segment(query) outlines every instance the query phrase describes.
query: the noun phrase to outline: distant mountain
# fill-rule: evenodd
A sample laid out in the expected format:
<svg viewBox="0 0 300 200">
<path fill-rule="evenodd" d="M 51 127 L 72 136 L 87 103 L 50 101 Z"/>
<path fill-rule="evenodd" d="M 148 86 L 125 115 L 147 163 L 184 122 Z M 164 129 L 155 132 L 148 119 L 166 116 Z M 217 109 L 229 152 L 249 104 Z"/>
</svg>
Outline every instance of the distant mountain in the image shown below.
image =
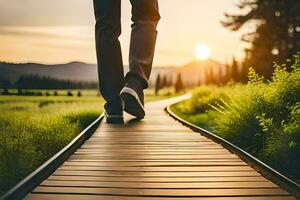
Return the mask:
<svg viewBox="0 0 300 200">
<path fill-rule="evenodd" d="M 179 67 L 164 67 L 154 68 L 154 69 L 151 76 L 150 82 L 153 84 L 156 79 L 157 75 L 159 74 L 163 76 L 167 75 L 166 76 L 174 81 L 175 81 L 177 74 L 181 73 L 182 79 L 185 85 L 193 85 L 206 82 L 205 81 L 205 69 L 209 67 L 212 69 L 214 74 L 216 75 L 220 70 L 223 71 L 224 69 L 224 65 L 216 61 L 212 60 L 207 60 L 205 61 L 193 61 L 183 66 Z"/>
<path fill-rule="evenodd" d="M 32 63 L 20 64 L 16 64 L 6 63 L 0 62 L 0 76 L 1 76 L 13 82 L 17 79 L 22 75 L 31 74 L 43 76 L 47 76 L 55 78 L 64 79 L 68 79 L 76 81 L 97 81 L 97 69 L 95 64 L 89 64 L 78 62 L 73 62 L 65 64 L 49 65 L 38 64 Z"/>
<path fill-rule="evenodd" d="M 98 80 L 98 73 L 96 64 L 88 64 L 80 62 L 73 62 L 64 64 L 48 65 L 31 63 L 21 64 L 15 64 L 0 62 L 0 79 L 7 79 L 14 83 L 21 75 L 26 75 L 30 74 L 33 75 L 48 76 L 53 78 L 73 80 L 74 81 L 83 81 L 92 82 Z M 211 60 L 205 61 L 194 61 L 185 65 L 181 67 L 153 67 L 152 73 L 150 79 L 150 83 L 153 85 L 155 82 L 157 75 L 159 74 L 163 76 L 166 75 L 170 79 L 175 80 L 178 73 L 182 75 L 183 82 L 186 84 L 196 84 L 204 80 L 204 69 L 207 67 L 211 67 L 214 71 L 219 69 L 223 67 L 221 63 Z M 128 71 L 128 67 L 125 67 L 124 71 L 127 72 Z"/>
</svg>

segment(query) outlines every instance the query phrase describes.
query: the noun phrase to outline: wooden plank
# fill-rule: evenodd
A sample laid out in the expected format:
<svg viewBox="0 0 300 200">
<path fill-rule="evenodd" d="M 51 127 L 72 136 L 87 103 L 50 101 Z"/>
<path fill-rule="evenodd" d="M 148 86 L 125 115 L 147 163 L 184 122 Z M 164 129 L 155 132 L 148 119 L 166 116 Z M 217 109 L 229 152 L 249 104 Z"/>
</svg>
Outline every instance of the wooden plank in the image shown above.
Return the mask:
<svg viewBox="0 0 300 200">
<path fill-rule="evenodd" d="M 133 159 L 120 159 L 116 160 L 112 159 L 80 159 L 76 160 L 69 158 L 69 160 L 67 161 L 74 162 L 207 162 L 205 161 L 213 162 L 211 161 L 220 162 L 226 162 L 230 161 L 237 162 L 242 160 L 238 158 L 216 158 L 200 159 L 194 160 L 196 159 L 176 159 L 164 160 L 160 159 L 154 160 Z"/>
<path fill-rule="evenodd" d="M 186 136 L 183 135 L 185 134 L 180 133 L 180 135 L 174 135 L 174 137 L 168 133 L 168 135 L 161 135 L 161 137 L 157 134 L 151 134 L 137 135 L 137 134 L 126 136 L 122 136 L 122 134 L 120 133 L 115 132 L 108 135 L 103 135 L 101 134 L 96 137 L 93 137 L 88 140 L 89 141 L 98 141 L 109 140 L 114 141 L 114 140 L 118 141 L 123 140 L 129 140 L 133 141 L 137 140 L 141 140 L 145 141 L 150 140 L 159 140 L 163 141 L 174 140 L 174 141 L 179 140 L 193 140 L 206 141 L 210 141 L 207 139 L 205 139 L 201 137 L 195 136 L 192 134 L 186 134 Z"/>
<path fill-rule="evenodd" d="M 173 140 L 180 139 L 184 139 L 182 140 L 189 139 L 197 139 L 208 140 L 210 139 L 206 138 L 205 137 L 198 134 L 198 135 L 193 132 L 189 133 L 180 133 L 180 132 L 169 134 L 167 133 L 163 134 L 159 134 L 159 132 L 143 133 L 144 134 L 139 133 L 131 132 L 133 133 L 123 135 L 123 137 L 120 137 L 121 134 L 115 133 L 111 134 L 105 133 L 98 134 L 93 136 L 90 140 L 94 140 L 111 139 L 138 139 L 161 139 L 159 140 L 168 139 L 175 139 Z"/>
<path fill-rule="evenodd" d="M 125 162 L 121 162 L 117 161 L 113 162 L 112 161 L 106 162 L 101 161 L 99 162 L 94 162 L 92 161 L 88 162 L 68 161 L 64 163 L 64 166 L 98 166 L 96 167 L 104 166 L 108 167 L 119 166 L 123 166 L 132 167 L 136 166 L 137 167 L 142 166 L 147 167 L 145 166 L 152 167 L 165 167 L 170 166 L 168 167 L 179 166 L 185 167 L 194 166 L 243 166 L 247 166 L 247 164 L 243 162 L 237 161 L 239 162 L 223 162 L 225 161 L 219 162 L 195 162 L 191 161 L 183 162 L 162 162 L 150 161 Z"/>
<path fill-rule="evenodd" d="M 119 171 L 119 172 L 123 171 L 146 172 L 211 172 L 242 172 L 250 172 L 254 171 L 251 167 L 247 166 L 216 166 L 188 167 L 137 167 L 126 167 L 112 166 L 108 167 L 98 166 L 68 166 L 64 165 L 59 168 L 59 170 L 72 171 Z"/>
<path fill-rule="evenodd" d="M 155 148 L 165 148 L 184 149 L 193 148 L 197 149 L 208 148 L 219 148 L 219 146 L 218 145 L 208 144 L 201 144 L 201 146 L 195 145 L 171 145 L 173 144 L 167 145 L 135 145 L 127 144 L 129 145 L 123 144 L 113 144 L 109 145 L 105 144 L 101 145 L 91 144 L 85 144 L 81 147 L 84 149 L 85 148 L 96 148 L 100 146 L 100 148 L 112 149 L 118 147 L 121 149 L 123 148 L 126 149 L 126 147 L 130 148 L 151 149 L 152 147 Z"/>
<path fill-rule="evenodd" d="M 144 152 L 140 151 L 142 152 L 108 152 L 104 153 L 92 152 L 78 152 L 74 153 L 74 155 L 83 156 L 90 156 L 90 155 L 99 157 L 104 156 L 120 156 L 124 157 L 129 156 L 138 156 L 136 157 L 143 156 L 181 156 L 183 155 L 188 157 L 189 156 L 201 156 L 212 155 L 210 154 L 215 153 L 218 155 L 225 155 L 223 156 L 230 155 L 230 154 L 226 152 L 211 152 L 193 153 L 183 153 L 169 152 L 165 153 L 153 152 Z"/>
<path fill-rule="evenodd" d="M 72 187 L 50 187 L 38 186 L 32 193 L 50 193 L 59 194 L 57 193 L 66 194 L 80 194 L 111 195 L 124 195 L 158 197 L 159 196 L 172 197 L 170 196 L 177 197 L 208 197 L 212 196 L 213 197 L 220 196 L 224 197 L 225 196 L 257 196 L 262 195 L 266 196 L 285 195 L 290 195 L 281 189 L 276 188 L 268 189 L 270 188 L 264 189 L 256 189 L 258 188 L 252 189 L 249 188 L 245 189 L 218 189 L 214 188 L 210 189 L 137 189 L 125 188 L 127 189 L 119 188 L 94 188 Z"/>
<path fill-rule="evenodd" d="M 71 156 L 74 159 L 110 159 L 114 160 L 123 159 L 131 159 L 150 160 L 170 160 L 177 159 L 182 160 L 189 159 L 187 160 L 196 159 L 194 160 L 201 159 L 207 159 L 222 158 L 220 159 L 229 158 L 236 158 L 236 156 L 231 154 L 225 155 L 191 155 L 187 156 L 183 155 L 161 155 L 163 156 L 157 155 L 135 155 L 135 157 L 133 157 L 129 155 L 128 156 L 115 154 L 116 155 L 77 155 L 75 154 Z"/>
<path fill-rule="evenodd" d="M 162 136 L 168 137 L 172 137 L 172 135 L 179 137 L 179 136 L 184 137 L 194 136 L 198 136 L 203 137 L 202 136 L 198 134 L 198 135 L 194 132 L 186 131 L 181 131 L 171 132 L 173 131 L 167 132 L 163 132 L 159 130 L 155 131 L 149 131 L 145 130 L 145 132 L 139 131 L 135 130 L 137 131 L 127 132 L 125 130 L 126 134 L 123 134 L 125 133 L 121 131 L 109 132 L 95 132 L 94 135 L 96 137 L 102 137 L 111 135 L 112 136 L 124 135 L 137 136 L 152 136 L 156 137 L 161 135 Z"/>
<path fill-rule="evenodd" d="M 124 157 L 133 156 L 139 158 L 137 157 L 144 156 L 183 156 L 183 155 L 188 157 L 191 156 L 206 156 L 215 153 L 220 156 L 224 155 L 225 157 L 230 154 L 226 152 L 210 152 L 192 153 L 188 153 L 182 152 L 184 153 L 168 152 L 164 153 L 154 152 L 145 152 L 141 151 L 137 152 L 109 152 L 109 151 L 104 153 L 94 152 L 78 152 L 74 153 L 74 155 L 83 156 L 94 156 L 98 157 L 105 156 L 119 156 Z"/>
<path fill-rule="evenodd" d="M 61 194 L 29 194 L 25 200 L 79 200 L 179 200 L 177 199 L 184 200 L 195 200 L 199 198 L 194 198 L 184 197 L 180 198 L 176 197 L 172 198 L 172 197 L 148 197 L 126 196 L 121 196 L 113 195 L 115 196 L 109 195 L 111 196 L 105 195 L 81 195 Z M 252 197 L 210 197 L 206 198 L 201 196 L 201 200 L 294 200 L 296 199 L 290 196 L 268 196 L 262 197 L 258 196 Z"/>
<path fill-rule="evenodd" d="M 196 148 L 200 149 L 209 148 L 219 148 L 219 145 L 215 145 L 209 144 L 211 145 L 204 144 L 199 147 L 200 146 L 194 145 L 100 145 L 89 145 L 85 144 L 81 147 L 84 148 L 105 148 L 110 149 L 108 148 L 118 149 L 119 146 L 119 149 L 127 149 L 125 148 L 131 149 L 133 148 L 138 149 L 136 148 L 143 149 L 148 149 L 155 148 L 160 149 L 158 148 L 164 149 L 168 148 L 187 149 L 192 149 Z"/>
<path fill-rule="evenodd" d="M 120 125 L 116 124 L 104 124 L 100 125 L 100 129 L 102 130 L 111 129 L 121 129 L 123 130 L 135 128 L 140 129 L 140 128 L 144 129 L 151 128 L 157 128 L 170 130 L 175 129 L 188 130 L 190 129 L 187 129 L 181 125 L 177 123 L 169 124 L 169 120 L 166 120 L 167 123 L 153 124 L 136 123 L 134 124 L 124 124 Z M 172 125 L 172 127 L 169 126 Z M 148 117 L 150 117 L 149 115 Z"/>
<path fill-rule="evenodd" d="M 123 140 L 116 139 L 114 140 L 111 139 L 107 140 L 102 140 L 96 141 L 90 140 L 86 141 L 86 144 L 92 143 L 101 144 L 111 144 L 118 143 L 118 144 L 122 143 L 129 144 L 133 143 L 150 144 L 170 144 L 189 144 L 191 143 L 215 144 L 214 142 L 207 140 L 194 140 L 196 139 L 190 140 L 173 140 L 171 139 L 163 141 L 161 140 L 148 140 L 150 139 L 136 140 L 139 138 L 132 139 L 134 138 L 129 138 L 131 139 Z"/>
<path fill-rule="evenodd" d="M 152 128 L 146 128 L 148 129 L 141 128 L 137 129 L 138 128 L 119 129 L 109 128 L 104 129 L 100 129 L 95 133 L 100 133 L 104 132 L 108 133 L 112 132 L 125 133 L 135 132 L 139 130 L 140 129 L 141 133 L 143 129 L 148 132 L 168 132 L 166 133 L 175 132 L 182 132 L 187 130 L 183 128 L 177 129 L 179 128 L 162 129 L 161 129 L 158 127 L 154 127 Z"/>
<path fill-rule="evenodd" d="M 220 145 L 210 142 L 204 143 L 177 143 L 173 142 L 167 143 L 149 143 L 151 144 L 143 143 L 137 143 L 133 142 L 126 144 L 127 143 L 123 144 L 117 142 L 113 142 L 107 143 L 102 142 L 102 143 L 95 144 L 91 144 L 87 143 L 83 145 L 86 146 L 91 146 L 96 147 L 101 145 L 102 146 L 115 146 L 115 145 L 119 146 L 123 147 L 122 146 L 126 147 L 127 146 L 133 146 L 140 147 L 138 146 L 147 147 L 156 147 L 154 146 L 161 147 L 195 147 L 199 147 L 199 145 L 204 146 L 218 147 Z"/>
<path fill-rule="evenodd" d="M 243 172 L 245 171 L 237 172 L 220 172 L 216 171 L 216 172 L 211 171 L 207 172 L 145 172 L 123 171 L 75 171 L 77 170 L 70 171 L 72 170 L 66 171 L 58 169 L 52 174 L 57 175 L 67 175 L 88 176 L 105 176 L 126 177 L 210 177 L 208 176 L 217 177 L 224 177 L 228 176 L 230 177 L 237 176 L 235 177 L 246 176 L 259 176 L 261 175 L 254 171 L 249 171 Z"/>
<path fill-rule="evenodd" d="M 148 125 L 137 123 L 136 124 L 129 126 L 126 124 L 120 126 L 111 124 L 103 125 L 105 126 L 100 125 L 100 128 L 95 132 L 103 132 L 108 130 L 112 130 L 116 131 L 120 130 L 121 131 L 133 130 L 135 132 L 141 131 L 153 130 L 160 130 L 158 131 L 164 130 L 168 132 L 176 131 L 176 132 L 180 130 L 185 132 L 187 131 L 191 131 L 191 130 L 179 124 L 172 124 L 172 126 L 164 124 L 165 125 Z"/>
<path fill-rule="evenodd" d="M 120 142 L 114 141 L 116 142 L 90 142 L 85 144 L 85 146 L 96 146 L 94 145 L 101 146 L 103 145 L 108 146 L 116 146 L 114 145 L 121 146 L 143 146 L 141 147 L 148 146 L 176 146 L 174 147 L 188 146 L 192 147 L 200 145 L 213 146 L 217 146 L 213 143 L 209 142 L 204 143 L 192 142 L 187 142 L 183 143 L 173 142 L 168 143 L 166 142 L 129 142 L 128 143 L 124 142 Z"/>
<path fill-rule="evenodd" d="M 152 151 L 148 149 L 144 149 L 138 148 L 140 149 L 129 149 L 125 150 L 111 149 L 100 149 L 96 150 L 90 149 L 83 149 L 74 153 L 74 154 L 81 155 L 98 155 L 96 156 L 105 155 L 134 155 L 139 155 L 143 154 L 150 155 L 201 155 L 213 154 L 218 155 L 230 155 L 230 152 L 227 151 L 222 149 L 208 149 L 190 150 L 189 149 L 185 150 L 178 150 L 160 149 L 155 149 Z"/>
<path fill-rule="evenodd" d="M 214 188 L 219 189 L 234 188 L 238 189 L 245 188 L 250 188 L 248 189 L 255 188 L 279 188 L 278 186 L 270 182 L 226 182 L 226 184 L 223 182 L 212 182 L 198 183 L 200 182 L 194 183 L 155 183 L 123 182 L 102 182 L 80 181 L 60 181 L 46 180 L 39 185 L 44 186 L 67 187 L 81 187 L 106 188 L 133 188 L 138 189 L 136 188 L 144 189 L 148 188 L 153 189 L 195 189 Z"/>
<path fill-rule="evenodd" d="M 91 137 L 96 139 L 109 138 L 114 138 L 118 137 L 131 138 L 133 137 L 138 138 L 157 138 L 161 136 L 163 138 L 167 138 L 171 139 L 174 135 L 174 139 L 179 139 L 177 138 L 186 139 L 190 139 L 195 138 L 195 139 L 199 138 L 200 139 L 204 136 L 198 135 L 197 135 L 193 132 L 185 132 L 187 133 L 179 132 L 172 132 L 174 133 L 166 132 L 162 132 L 156 131 L 158 132 L 131 132 L 126 134 L 119 132 L 112 132 L 108 133 L 104 132 L 98 133 L 94 133 L 93 137 Z M 121 136 L 124 135 L 126 136 Z"/>
<path fill-rule="evenodd" d="M 94 135 L 90 140 L 99 140 L 106 139 L 110 140 L 114 139 L 116 140 L 120 140 L 124 139 L 124 140 L 128 139 L 139 140 L 153 139 L 162 140 L 173 140 L 171 139 L 178 140 L 202 140 L 207 141 L 207 140 L 202 138 L 202 136 L 198 135 L 199 136 L 189 133 L 169 134 L 171 133 L 166 132 L 161 134 L 160 136 L 158 132 L 153 132 L 153 134 L 149 133 L 145 134 L 142 133 L 138 134 L 131 134 L 127 136 L 121 136 L 125 134 L 123 133 L 116 132 L 112 132 L 110 133 L 106 133 Z M 173 137 L 174 135 L 174 139 Z"/>
<path fill-rule="evenodd" d="M 218 149 L 176 149 L 176 148 L 169 150 L 171 149 L 138 149 L 105 149 L 101 148 L 103 149 L 80 149 L 75 152 L 78 153 L 98 153 L 117 152 L 135 152 L 140 153 L 138 152 L 145 153 L 174 153 L 178 154 L 183 153 L 201 153 L 205 152 L 212 153 L 225 152 L 229 152 L 228 150 L 220 148 Z"/>
<path fill-rule="evenodd" d="M 110 182 L 147 182 L 158 183 L 162 182 L 167 183 L 182 183 L 186 182 L 190 183 L 190 182 L 194 183 L 203 182 L 222 182 L 226 185 L 226 182 L 268 182 L 268 180 L 261 176 L 255 176 L 251 177 L 247 176 L 243 177 L 204 177 L 206 176 L 200 177 L 119 177 L 110 177 L 88 176 L 77 176 L 71 175 L 67 176 L 53 175 L 48 178 L 48 180 L 59 180 L 80 181 L 96 181 L 105 182 L 103 181 Z"/>
<path fill-rule="evenodd" d="M 69 158 L 68 162 L 88 163 L 90 162 L 99 163 L 103 163 L 104 165 L 107 163 L 120 163 L 126 165 L 124 164 L 139 163 L 150 163 L 148 164 L 154 163 L 152 164 L 160 163 L 160 162 L 168 164 L 185 163 L 193 163 L 201 165 L 203 163 L 208 162 L 212 163 L 213 162 L 217 164 L 218 165 L 222 164 L 224 162 L 240 162 L 244 163 L 239 159 L 196 159 L 198 160 L 193 159 L 181 160 L 182 159 L 174 160 L 144 160 L 138 159 L 140 160 L 126 159 L 116 159 L 118 160 L 110 159 L 75 159 Z M 247 165 L 246 163 L 243 164 Z"/>
<path fill-rule="evenodd" d="M 230 153 L 225 151 L 214 151 L 198 152 L 153 152 L 141 151 L 137 152 L 131 151 L 132 152 L 125 151 L 121 152 L 115 151 L 108 151 L 106 152 L 75 152 L 74 155 L 85 155 L 90 156 L 88 155 L 99 156 L 117 155 L 120 156 L 131 156 L 150 155 L 154 155 L 158 156 L 169 155 L 183 155 L 187 156 L 204 155 L 210 155 L 214 153 L 220 155 L 230 155 Z"/>
<path fill-rule="evenodd" d="M 200 145 L 202 146 L 188 147 L 182 147 L 178 148 L 175 146 L 146 146 L 148 147 L 142 146 L 129 146 L 125 149 L 128 150 L 135 150 L 133 149 L 140 150 L 167 150 L 165 149 L 172 150 L 179 150 L 177 149 L 184 150 L 193 150 L 212 149 L 222 149 L 222 147 L 218 145 L 214 146 L 204 146 Z M 100 149 L 111 150 L 119 150 L 122 148 L 116 148 L 117 146 L 108 146 L 100 145 L 102 146 L 96 145 L 84 145 L 80 148 L 83 149 L 97 149 L 102 150 Z M 127 147 L 124 144 L 123 147 Z M 121 146 L 122 147 L 120 144 L 119 146 Z"/>
<path fill-rule="evenodd" d="M 131 142 L 140 143 L 166 143 L 170 142 L 175 143 L 184 143 L 182 144 L 188 143 L 186 144 L 193 143 L 198 143 L 196 144 L 202 143 L 204 144 L 208 143 L 208 144 L 212 143 L 218 145 L 220 145 L 211 141 L 200 138 L 181 137 L 175 138 L 172 139 L 171 137 L 167 136 L 164 138 L 158 138 L 155 136 L 151 137 L 141 136 L 143 137 L 137 136 L 132 136 L 127 138 L 117 135 L 115 135 L 110 138 L 102 139 L 104 138 L 91 139 L 86 142 L 89 143 L 106 143 L 104 142 L 111 143 L 117 143 L 126 142 L 133 143 Z"/>
</svg>

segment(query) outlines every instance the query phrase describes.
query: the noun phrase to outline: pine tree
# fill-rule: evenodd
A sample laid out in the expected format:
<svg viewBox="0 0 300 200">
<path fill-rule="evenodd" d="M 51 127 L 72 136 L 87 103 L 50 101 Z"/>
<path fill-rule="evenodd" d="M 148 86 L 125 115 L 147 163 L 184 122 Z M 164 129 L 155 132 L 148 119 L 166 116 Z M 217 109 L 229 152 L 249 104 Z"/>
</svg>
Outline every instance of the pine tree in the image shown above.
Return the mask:
<svg viewBox="0 0 300 200">
<path fill-rule="evenodd" d="M 167 78 L 167 87 L 169 87 L 173 86 L 173 77 L 171 76 Z"/>
<path fill-rule="evenodd" d="M 224 80 L 223 69 L 220 67 L 218 70 L 218 84 L 220 85 L 224 84 Z"/>
<path fill-rule="evenodd" d="M 8 89 L 3 89 L 2 95 L 9 95 L 10 93 Z"/>
<path fill-rule="evenodd" d="M 226 61 L 225 68 L 224 83 L 224 84 L 230 82 L 232 78 L 231 71 L 231 65 L 227 62 Z"/>
<path fill-rule="evenodd" d="M 206 67 L 205 72 L 205 81 L 206 85 L 214 84 L 215 83 L 213 70 L 212 69 L 211 67 Z"/>
<path fill-rule="evenodd" d="M 155 87 L 155 95 L 158 95 L 158 93 L 161 88 L 161 78 L 159 73 L 156 78 Z"/>
<path fill-rule="evenodd" d="M 253 22 L 256 22 L 256 30 L 243 35 L 242 40 L 251 44 L 251 48 L 248 50 L 249 56 L 246 65 L 248 67 L 253 67 L 259 74 L 269 78 L 271 77 L 273 70 L 273 61 L 280 63 L 284 63 L 287 58 L 291 58 L 300 48 L 300 0 L 286 0 L 282 1 L 268 0 L 239 0 L 237 6 L 241 10 L 241 14 L 225 14 L 225 20 L 223 21 L 223 25 L 233 31 L 239 30 L 245 26 L 253 26 Z"/>
<path fill-rule="evenodd" d="M 241 82 L 245 83 L 249 82 L 248 81 L 249 68 L 250 68 L 248 64 L 248 55 L 247 51 L 245 52 L 246 54 L 245 58 L 241 66 L 240 79 Z"/>
<path fill-rule="evenodd" d="M 239 71 L 238 64 L 235 58 L 232 59 L 231 70 L 231 76 L 233 77 L 231 77 L 233 81 L 238 82 L 239 80 Z"/>
<path fill-rule="evenodd" d="M 175 85 L 175 91 L 176 93 L 181 91 L 185 88 L 184 87 L 182 80 L 180 72 L 179 75 L 178 73 L 176 78 Z"/>
<path fill-rule="evenodd" d="M 0 89 L 7 89 L 11 88 L 11 82 L 7 79 L 1 78 L 0 76 Z"/>
<path fill-rule="evenodd" d="M 163 88 L 167 87 L 168 82 L 167 77 L 165 74 L 163 77 L 161 88 Z"/>
<path fill-rule="evenodd" d="M 70 91 L 68 91 L 67 94 L 67 96 L 73 96 L 72 92 Z"/>
</svg>

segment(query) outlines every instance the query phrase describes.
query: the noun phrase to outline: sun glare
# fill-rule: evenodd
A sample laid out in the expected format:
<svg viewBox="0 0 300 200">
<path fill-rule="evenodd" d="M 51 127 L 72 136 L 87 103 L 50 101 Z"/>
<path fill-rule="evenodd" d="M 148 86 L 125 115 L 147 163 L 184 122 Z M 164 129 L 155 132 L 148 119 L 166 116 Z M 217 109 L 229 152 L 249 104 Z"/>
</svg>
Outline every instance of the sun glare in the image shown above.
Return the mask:
<svg viewBox="0 0 300 200">
<path fill-rule="evenodd" d="M 205 60 L 209 58 L 211 53 L 211 51 L 209 47 L 207 45 L 203 44 L 200 44 L 195 48 L 194 53 L 197 59 L 201 60 Z"/>
</svg>

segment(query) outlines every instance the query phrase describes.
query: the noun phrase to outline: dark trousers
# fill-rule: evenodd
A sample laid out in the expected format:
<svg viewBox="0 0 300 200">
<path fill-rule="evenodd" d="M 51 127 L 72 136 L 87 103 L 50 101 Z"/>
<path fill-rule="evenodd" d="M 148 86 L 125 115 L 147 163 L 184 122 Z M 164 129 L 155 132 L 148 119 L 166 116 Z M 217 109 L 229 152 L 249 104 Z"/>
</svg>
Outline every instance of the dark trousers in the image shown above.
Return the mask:
<svg viewBox="0 0 300 200">
<path fill-rule="evenodd" d="M 96 20 L 95 32 L 99 79 L 100 90 L 102 95 L 108 104 L 120 104 L 120 99 L 119 94 L 125 83 L 133 79 L 138 80 L 142 88 L 144 89 L 148 87 L 148 81 L 151 71 L 157 34 L 156 28 L 160 17 L 158 9 L 158 4 L 157 0 L 130 0 L 132 7 L 132 22 L 133 20 L 130 44 L 129 63 L 129 71 L 124 78 L 121 48 L 120 43 L 118 39 L 121 33 L 121 0 L 93 0 Z"/>
</svg>

